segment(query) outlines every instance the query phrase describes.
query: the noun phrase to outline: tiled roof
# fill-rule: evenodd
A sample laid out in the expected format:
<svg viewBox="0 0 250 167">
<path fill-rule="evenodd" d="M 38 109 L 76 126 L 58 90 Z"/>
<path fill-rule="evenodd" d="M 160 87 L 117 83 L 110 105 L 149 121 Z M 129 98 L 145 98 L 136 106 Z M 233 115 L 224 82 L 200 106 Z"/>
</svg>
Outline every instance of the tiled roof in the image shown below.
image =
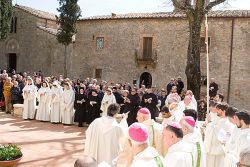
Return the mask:
<svg viewBox="0 0 250 167">
<path fill-rule="evenodd" d="M 56 35 L 58 30 L 56 29 L 51 28 L 42 26 L 38 26 L 36 27 L 44 31 L 53 35 Z"/>
<path fill-rule="evenodd" d="M 156 13 L 136 13 L 120 14 L 116 14 L 112 13 L 111 15 L 95 16 L 78 19 L 81 20 L 100 20 L 119 19 L 135 19 L 159 18 L 184 18 L 187 16 L 183 13 L 177 12 L 160 12 Z M 211 11 L 208 13 L 208 17 L 212 18 L 221 17 L 225 18 L 229 17 L 229 18 L 233 17 L 238 18 L 243 18 L 245 17 L 250 18 L 250 10 L 225 10 L 221 11 L 217 10 L 219 11 Z M 56 20 L 56 15 L 51 13 L 46 12 L 32 8 L 26 6 L 16 5 L 14 6 L 17 8 L 23 10 L 28 13 L 29 13 L 38 17 L 52 20 Z"/>
<path fill-rule="evenodd" d="M 135 19 L 142 18 L 140 19 L 155 18 L 184 18 L 187 16 L 183 13 L 177 12 L 161 12 L 159 13 L 138 13 L 120 14 L 114 14 L 110 15 L 98 16 L 88 17 L 80 19 L 81 20 L 100 20 L 117 19 Z M 221 17 L 225 18 L 228 17 L 234 17 L 239 18 L 239 17 L 243 18 L 246 17 L 250 18 L 250 10 L 225 10 L 223 11 L 211 11 L 208 13 L 208 17 L 212 18 Z"/>
<path fill-rule="evenodd" d="M 16 8 L 20 9 L 24 11 L 40 18 L 42 18 L 52 20 L 56 20 L 56 15 L 51 13 L 46 12 L 32 8 L 25 6 L 17 5 L 16 3 L 15 8 Z"/>
</svg>

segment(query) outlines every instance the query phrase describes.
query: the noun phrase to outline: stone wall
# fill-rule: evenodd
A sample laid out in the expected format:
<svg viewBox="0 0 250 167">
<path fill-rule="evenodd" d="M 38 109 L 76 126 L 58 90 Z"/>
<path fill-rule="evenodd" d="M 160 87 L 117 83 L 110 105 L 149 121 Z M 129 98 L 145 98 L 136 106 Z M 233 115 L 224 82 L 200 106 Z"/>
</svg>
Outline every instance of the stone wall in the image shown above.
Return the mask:
<svg viewBox="0 0 250 167">
<path fill-rule="evenodd" d="M 39 25 L 43 25 L 46 21 L 45 19 L 38 18 L 34 16 L 19 9 L 15 8 L 14 16 L 18 17 L 17 18 L 17 33 L 10 33 L 8 37 L 5 41 L 1 42 L 0 43 L 1 50 L 0 55 L 1 59 L 0 63 L 0 67 L 4 68 L 8 68 L 8 53 L 17 53 L 17 72 L 23 71 L 27 71 L 32 72 L 36 71 L 41 70 L 47 75 L 53 72 L 56 74 L 63 73 L 63 68 L 62 63 L 63 59 L 64 47 L 58 43 L 55 36 L 36 27 Z M 51 21 L 47 21 L 47 23 L 52 26 L 56 26 L 55 22 Z"/>
</svg>

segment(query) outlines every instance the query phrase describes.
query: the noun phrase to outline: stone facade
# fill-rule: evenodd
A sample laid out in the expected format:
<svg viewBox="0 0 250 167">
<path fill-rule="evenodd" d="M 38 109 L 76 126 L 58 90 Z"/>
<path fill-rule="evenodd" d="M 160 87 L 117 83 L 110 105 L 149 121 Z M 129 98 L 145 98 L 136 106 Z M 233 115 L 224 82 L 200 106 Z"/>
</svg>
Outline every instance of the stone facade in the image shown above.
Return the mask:
<svg viewBox="0 0 250 167">
<path fill-rule="evenodd" d="M 59 74 L 63 69 L 63 59 L 64 47 L 57 43 L 55 34 L 48 32 L 38 27 L 45 27 L 58 28 L 55 20 L 44 18 L 39 17 L 31 14 L 21 8 L 16 7 L 14 11 L 13 17 L 17 17 L 17 23 L 16 27 L 17 31 L 16 33 L 10 33 L 8 37 L 4 42 L 0 42 L 0 55 L 1 59 L 0 66 L 2 68 L 7 68 L 9 65 L 9 53 L 15 53 L 17 58 L 16 63 L 17 71 L 28 71 L 32 72 L 40 70 L 47 74 L 52 72 Z"/>
<path fill-rule="evenodd" d="M 186 57 L 189 36 L 187 20 L 183 14 L 175 13 L 157 13 L 155 14 L 138 14 L 116 15 L 86 18 L 79 20 L 77 24 L 78 32 L 74 43 L 69 48 L 69 57 L 67 63 L 69 77 L 76 78 L 95 77 L 112 82 L 133 82 L 139 84 L 141 75 L 145 72 L 149 73 L 152 78 L 152 85 L 158 88 L 165 88 L 170 78 L 181 76 L 186 83 L 185 73 Z M 208 19 L 210 43 L 209 53 L 210 63 L 210 75 L 214 78 L 219 85 L 219 91 L 225 95 L 230 104 L 234 105 L 240 108 L 250 109 L 250 105 L 247 98 L 250 97 L 249 88 L 246 83 L 250 80 L 250 60 L 248 54 L 250 51 L 250 11 L 226 11 L 224 12 L 211 12 Z M 0 54 L 1 60 L 0 65 L 4 68 L 8 66 L 7 53 L 17 53 L 17 71 L 36 71 L 41 70 L 46 74 L 63 74 L 63 63 L 64 47 L 57 43 L 55 34 L 57 26 L 53 17 L 42 18 L 41 16 L 30 13 L 23 9 L 16 8 L 16 14 L 19 20 L 16 34 L 11 34 L 5 42 L 0 42 Z M 148 60 L 143 59 L 143 37 L 152 37 L 152 59 Z M 201 67 L 202 75 L 206 78 L 206 56 L 203 52 L 201 55 Z M 97 39 L 104 39 L 103 48 L 97 49 Z"/>
</svg>

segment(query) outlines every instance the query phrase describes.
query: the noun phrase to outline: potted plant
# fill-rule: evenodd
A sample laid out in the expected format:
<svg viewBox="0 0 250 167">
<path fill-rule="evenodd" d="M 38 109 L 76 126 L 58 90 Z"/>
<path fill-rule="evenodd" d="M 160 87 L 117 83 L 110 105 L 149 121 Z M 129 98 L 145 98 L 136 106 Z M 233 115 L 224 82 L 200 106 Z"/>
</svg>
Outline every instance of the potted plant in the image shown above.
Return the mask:
<svg viewBox="0 0 250 167">
<path fill-rule="evenodd" d="M 16 146 L 18 145 L 11 144 L 7 144 L 9 145 L 0 145 L 0 167 L 11 167 L 16 166 L 19 161 L 20 161 L 22 157 L 22 153 L 20 147 Z"/>
</svg>

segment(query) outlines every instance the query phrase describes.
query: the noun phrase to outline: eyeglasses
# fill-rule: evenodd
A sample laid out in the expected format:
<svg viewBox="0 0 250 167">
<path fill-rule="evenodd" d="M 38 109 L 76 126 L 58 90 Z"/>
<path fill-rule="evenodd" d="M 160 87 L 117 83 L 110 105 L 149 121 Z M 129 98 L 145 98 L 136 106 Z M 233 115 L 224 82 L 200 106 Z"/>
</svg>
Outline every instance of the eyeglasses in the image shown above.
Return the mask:
<svg viewBox="0 0 250 167">
<path fill-rule="evenodd" d="M 237 164 L 236 162 L 237 167 L 250 167 L 250 165 L 241 164 L 239 161 Z"/>
</svg>

